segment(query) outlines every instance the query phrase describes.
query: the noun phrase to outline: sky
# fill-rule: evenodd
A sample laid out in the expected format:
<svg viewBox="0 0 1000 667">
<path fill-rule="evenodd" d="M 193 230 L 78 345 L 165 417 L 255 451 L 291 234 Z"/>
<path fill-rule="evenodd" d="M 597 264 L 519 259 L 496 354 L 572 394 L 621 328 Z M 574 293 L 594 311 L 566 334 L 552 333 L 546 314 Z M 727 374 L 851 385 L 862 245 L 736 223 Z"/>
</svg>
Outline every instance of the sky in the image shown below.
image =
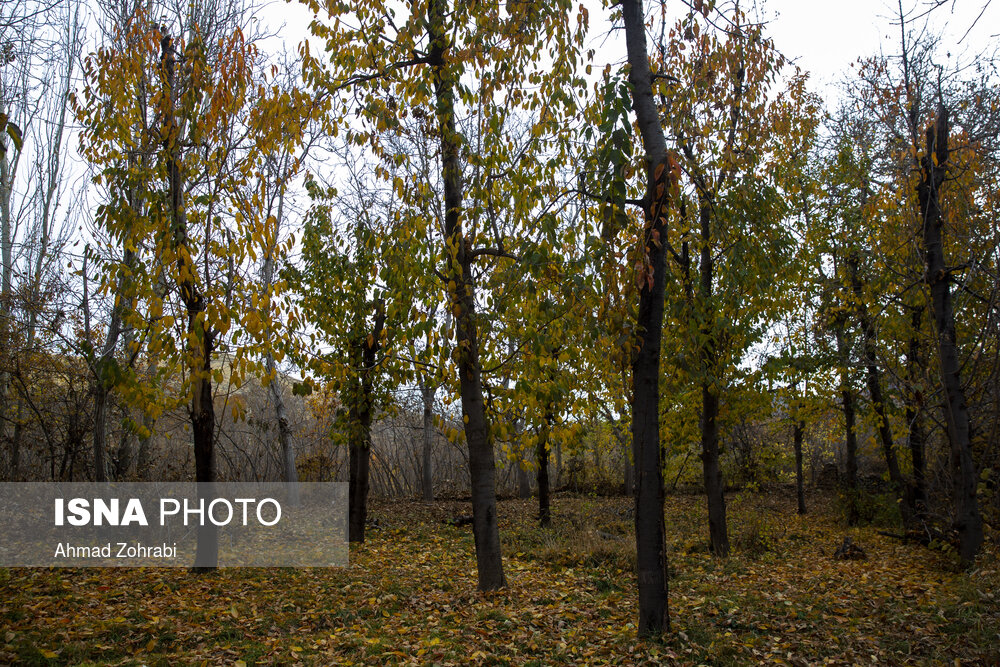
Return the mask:
<svg viewBox="0 0 1000 667">
<path fill-rule="evenodd" d="M 801 68 L 810 72 L 817 92 L 827 91 L 858 57 L 880 53 L 894 54 L 899 52 L 900 34 L 898 19 L 899 4 L 883 0 L 771 0 L 762 4 L 762 19 L 770 19 L 769 31 L 777 46 L 786 56 L 794 59 Z M 1000 25 L 1000 3 L 989 0 L 953 0 L 941 5 L 929 15 L 932 30 L 943 32 L 943 43 L 955 58 L 969 58 L 972 54 L 997 48 Z M 904 12 L 914 17 L 924 13 L 931 4 L 928 0 L 907 0 L 903 2 Z M 977 19 L 985 5 L 985 12 Z"/>
<path fill-rule="evenodd" d="M 803 69 L 810 72 L 814 91 L 826 98 L 836 97 L 836 83 L 858 58 L 880 53 L 893 54 L 899 51 L 898 0 L 742 0 L 742 5 L 752 19 L 755 15 L 768 24 L 767 32 L 774 40 L 779 50 Z M 997 49 L 1000 42 L 1000 0 L 902 0 L 903 11 L 912 18 L 926 13 L 932 30 L 943 34 L 943 42 L 954 57 L 969 59 L 971 54 Z M 291 51 L 306 34 L 310 13 L 297 3 L 274 0 L 263 12 L 262 18 L 273 26 L 284 25 L 279 36 Z M 590 38 L 601 62 L 624 61 L 624 37 L 618 32 L 607 33 L 609 26 L 603 19 L 599 0 L 578 0 L 589 8 L 592 21 Z M 686 0 L 668 0 L 668 8 L 676 8 L 677 15 L 686 10 Z M 646 9 L 651 12 L 654 3 L 646 1 Z"/>
</svg>

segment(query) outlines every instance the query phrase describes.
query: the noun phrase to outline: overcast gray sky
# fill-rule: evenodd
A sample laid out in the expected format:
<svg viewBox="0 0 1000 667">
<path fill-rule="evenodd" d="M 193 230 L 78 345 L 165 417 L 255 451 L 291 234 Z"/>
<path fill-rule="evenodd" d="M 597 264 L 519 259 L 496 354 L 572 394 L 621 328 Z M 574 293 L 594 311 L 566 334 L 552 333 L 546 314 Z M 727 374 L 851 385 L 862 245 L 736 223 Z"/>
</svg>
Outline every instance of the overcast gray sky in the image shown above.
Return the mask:
<svg viewBox="0 0 1000 667">
<path fill-rule="evenodd" d="M 787 56 L 796 59 L 800 67 L 811 72 L 818 92 L 838 78 L 858 57 L 872 55 L 882 51 L 887 54 L 899 53 L 898 3 L 882 0 L 771 0 L 760 4 L 763 19 L 773 18 L 769 25 L 769 31 L 781 51 Z M 1000 3 L 989 0 L 956 0 L 947 2 L 928 15 L 931 31 L 943 33 L 943 45 L 956 57 L 965 57 L 997 46 L 997 33 L 1000 29 Z M 925 12 L 932 5 L 928 0 L 904 0 L 903 10 L 914 17 Z"/>
<path fill-rule="evenodd" d="M 812 75 L 813 89 L 825 97 L 834 91 L 829 87 L 860 57 L 874 55 L 882 51 L 889 55 L 899 51 L 898 0 L 755 0 L 743 0 L 741 4 L 752 18 L 755 14 L 768 23 L 768 31 L 781 51 Z M 931 30 L 943 33 L 944 43 L 954 56 L 968 58 L 971 54 L 997 48 L 1000 25 L 1000 0 L 948 0 L 928 14 Z M 291 50 L 299 43 L 305 34 L 310 15 L 301 5 L 278 0 L 265 9 L 266 20 L 273 25 L 287 24 L 280 36 Z M 624 60 L 624 39 L 619 32 L 608 35 L 599 0 L 579 0 L 590 9 L 592 46 L 598 47 L 597 61 L 603 62 Z M 911 18 L 923 14 L 940 0 L 903 0 L 903 9 Z M 678 16 L 687 10 L 684 0 L 667 0 Z M 648 12 L 654 3 L 646 2 Z"/>
</svg>

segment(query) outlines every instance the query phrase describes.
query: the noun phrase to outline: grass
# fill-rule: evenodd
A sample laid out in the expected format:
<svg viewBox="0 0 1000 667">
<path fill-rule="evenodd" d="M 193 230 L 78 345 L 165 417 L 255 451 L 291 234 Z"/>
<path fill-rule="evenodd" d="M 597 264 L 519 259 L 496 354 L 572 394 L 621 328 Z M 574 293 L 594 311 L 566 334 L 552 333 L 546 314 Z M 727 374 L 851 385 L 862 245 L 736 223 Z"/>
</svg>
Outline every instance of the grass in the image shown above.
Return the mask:
<svg viewBox="0 0 1000 667">
<path fill-rule="evenodd" d="M 444 526 L 443 519 L 470 511 L 459 502 L 374 504 L 371 512 L 383 527 L 369 531 L 365 544 L 353 548 L 348 569 L 228 569 L 198 576 L 182 569 L 0 569 L 0 663 L 149 665 L 208 662 L 212 664 L 742 664 L 767 662 L 779 664 L 937 664 L 955 661 L 990 664 L 1000 661 L 1000 575 L 995 538 L 972 573 L 957 572 L 952 555 L 878 536 L 874 528 L 847 528 L 831 498 L 810 496 L 811 515 L 797 516 L 793 494 L 730 498 L 730 532 L 734 553 L 728 560 L 714 559 L 707 550 L 706 509 L 700 496 L 675 496 L 666 501 L 673 631 L 661 642 L 640 642 L 635 637 L 636 605 L 631 500 L 556 496 L 553 528 L 537 528 L 532 501 L 501 501 L 499 508 L 508 589 L 487 595 L 477 592 L 471 528 Z M 869 560 L 840 562 L 830 555 L 847 534 L 868 551 Z"/>
</svg>

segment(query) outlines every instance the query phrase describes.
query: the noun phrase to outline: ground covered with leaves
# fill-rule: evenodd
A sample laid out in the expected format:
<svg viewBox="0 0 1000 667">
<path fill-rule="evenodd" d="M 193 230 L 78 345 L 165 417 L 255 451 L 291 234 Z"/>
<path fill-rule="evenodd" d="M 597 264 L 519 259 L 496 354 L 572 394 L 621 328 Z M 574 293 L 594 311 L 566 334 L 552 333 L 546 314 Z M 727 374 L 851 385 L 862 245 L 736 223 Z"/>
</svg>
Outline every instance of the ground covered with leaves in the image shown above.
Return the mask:
<svg viewBox="0 0 1000 667">
<path fill-rule="evenodd" d="M 995 664 L 1000 660 L 1000 569 L 994 540 L 973 572 L 958 572 L 952 555 L 879 535 L 874 527 L 847 528 L 830 497 L 812 498 L 810 515 L 797 517 L 793 495 L 775 493 L 729 497 L 733 557 L 715 560 L 707 550 L 705 501 L 699 496 L 668 497 L 672 633 L 664 642 L 638 642 L 630 500 L 556 496 L 553 529 L 536 528 L 532 501 L 502 501 L 499 506 L 509 589 L 488 596 L 477 592 L 471 528 L 446 525 L 444 520 L 470 512 L 465 502 L 375 504 L 371 513 L 377 520 L 363 546 L 352 550 L 349 569 L 227 569 L 200 575 L 180 569 L 0 569 L 0 663 L 37 664 L 526 664 L 931 664 L 948 663 Z M 848 535 L 867 552 L 867 560 L 833 560 L 832 553 Z"/>
</svg>

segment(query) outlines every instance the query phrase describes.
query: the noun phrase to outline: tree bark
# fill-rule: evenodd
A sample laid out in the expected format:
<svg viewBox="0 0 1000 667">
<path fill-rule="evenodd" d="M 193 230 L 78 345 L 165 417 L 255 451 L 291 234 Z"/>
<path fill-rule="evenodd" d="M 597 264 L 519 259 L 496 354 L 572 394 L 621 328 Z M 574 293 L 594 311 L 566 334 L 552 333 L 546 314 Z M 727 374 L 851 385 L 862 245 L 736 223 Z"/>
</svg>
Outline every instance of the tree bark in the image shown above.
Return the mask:
<svg viewBox="0 0 1000 667">
<path fill-rule="evenodd" d="M 269 396 L 275 410 L 275 416 L 277 421 L 284 480 L 288 491 L 287 502 L 292 506 L 297 506 L 300 502 L 294 442 L 292 430 L 289 424 L 284 398 L 278 379 L 276 366 L 273 354 L 269 352 L 266 359 L 268 374 L 272 377 L 269 387 Z"/>
<path fill-rule="evenodd" d="M 853 491 L 857 486 L 857 474 L 858 470 L 857 455 L 856 418 L 853 392 L 851 388 L 849 352 L 845 341 L 843 323 L 836 324 L 835 333 L 837 352 L 841 367 L 840 372 L 840 390 L 842 402 L 842 409 L 845 419 L 845 439 L 846 455 L 845 486 Z"/>
<path fill-rule="evenodd" d="M 622 0 L 622 7 L 633 105 L 645 153 L 646 187 L 644 205 L 646 269 L 639 277 L 639 306 L 636 323 L 640 338 L 639 347 L 632 360 L 633 381 L 632 412 L 633 459 L 636 466 L 636 507 L 635 516 L 639 609 L 638 634 L 644 637 L 655 637 L 669 630 L 667 562 L 665 550 L 664 497 L 659 419 L 659 395 L 660 361 L 664 308 L 665 271 L 663 239 L 666 232 L 670 187 L 666 144 L 653 92 L 646 40 L 643 4 L 640 0 Z"/>
<path fill-rule="evenodd" d="M 717 362 L 714 334 L 714 308 L 711 303 L 713 295 L 713 260 L 711 252 L 711 211 L 708 202 L 701 202 L 699 210 L 701 241 L 699 299 L 706 311 L 701 327 L 702 340 L 700 352 L 702 379 L 701 385 L 702 401 L 701 436 L 703 475 L 708 507 L 710 540 L 712 552 L 718 557 L 728 557 L 729 545 L 723 482 L 720 462 L 717 418 L 719 406 L 719 389 L 715 377 Z"/>
<path fill-rule="evenodd" d="M 468 446 L 473 514 L 473 528 L 476 551 L 479 588 L 483 591 L 497 590 L 507 585 L 503 569 L 496 508 L 495 463 L 484 399 L 474 292 L 473 257 L 464 233 L 462 220 L 464 189 L 460 151 L 462 140 L 458 132 L 455 114 L 455 96 L 460 67 L 450 54 L 451 46 L 446 28 L 447 4 L 444 0 L 431 0 L 428 10 L 430 48 L 427 58 L 433 74 L 436 119 L 440 135 L 443 185 L 445 206 L 444 247 L 450 301 L 456 324 L 456 352 L 465 435 Z"/>
<path fill-rule="evenodd" d="M 300 500 L 294 442 L 292 430 L 289 424 L 284 399 L 279 382 L 275 359 L 272 350 L 268 348 L 266 359 L 267 372 L 271 380 L 268 386 L 270 400 L 274 407 L 277 424 L 283 475 L 287 490 L 287 502 L 292 506 L 299 506 Z M 274 260 L 273 255 L 278 236 L 276 228 L 273 244 L 269 249 L 262 268 L 262 280 L 270 297 L 272 291 L 274 276 Z M 284 191 L 278 197 L 277 212 L 275 216 L 276 226 L 280 226 L 283 219 L 284 199 Z M 263 319 L 268 320 L 266 312 Z M 266 344 L 271 345 L 269 340 Z"/>
<path fill-rule="evenodd" d="M 176 97 L 174 71 L 176 59 L 173 42 L 168 34 L 161 37 L 161 65 L 164 71 L 168 105 L 163 145 L 168 165 L 168 203 L 171 220 L 171 237 L 173 248 L 177 256 L 176 279 L 188 316 L 188 363 L 193 392 L 190 415 L 193 435 L 198 496 L 208 504 L 215 496 L 217 469 L 214 441 L 215 416 L 211 379 L 211 367 L 214 333 L 207 328 L 203 319 L 207 304 L 195 281 L 193 264 L 188 243 L 187 223 L 184 200 L 183 164 L 180 145 L 180 128 L 176 120 L 174 105 Z M 218 529 L 211 521 L 198 527 L 195 571 L 214 570 L 218 561 Z"/>
<path fill-rule="evenodd" d="M 349 542 L 364 543 L 367 514 L 367 500 L 370 482 L 370 424 L 370 411 L 362 406 L 366 399 L 360 397 L 357 404 L 350 409 L 351 433 L 349 472 Z"/>
<path fill-rule="evenodd" d="M 963 566 L 971 566 L 983 541 L 983 528 L 977 498 L 978 473 L 971 446 L 971 427 L 964 391 L 961 380 L 955 319 L 950 287 L 951 275 L 945 263 L 943 243 L 943 218 L 939 196 L 940 187 L 945 181 L 949 158 L 949 122 L 947 110 L 942 103 L 938 109 L 935 123 L 927 129 L 925 154 L 921 160 L 921 172 L 918 187 L 919 213 L 922 221 L 925 279 L 931 294 L 940 368 L 945 396 L 944 415 L 951 452 L 951 462 L 954 479 L 954 525 L 959 535 L 959 553 Z"/>
<path fill-rule="evenodd" d="M 364 542 L 367 513 L 367 502 L 370 484 L 371 428 L 373 417 L 373 401 L 374 387 L 372 378 L 381 348 L 381 337 L 386 315 L 383 303 L 379 300 L 375 305 L 375 315 L 371 332 L 363 331 L 352 347 L 351 359 L 357 376 L 353 382 L 354 386 L 348 393 L 350 402 L 349 415 L 350 450 L 349 477 L 349 542 Z"/>
<path fill-rule="evenodd" d="M 848 500 L 847 517 L 849 525 L 855 525 L 859 520 L 856 495 L 858 466 L 857 459 L 856 419 L 853 392 L 851 388 L 849 351 L 845 339 L 843 318 L 834 324 L 835 337 L 840 367 L 840 391 L 842 401 L 841 405 L 845 420 L 845 441 L 846 455 L 845 476 L 843 483 L 847 490 Z"/>
<path fill-rule="evenodd" d="M 912 509 L 909 504 L 906 481 L 902 475 L 895 449 L 893 436 L 887 413 L 881 385 L 881 373 L 877 363 L 877 344 L 875 327 L 867 309 L 856 253 L 852 251 L 847 258 L 851 287 L 856 301 L 857 313 L 861 330 L 864 361 L 866 373 L 866 383 L 877 423 L 876 428 L 892 486 L 899 501 L 904 524 L 909 525 L 912 521 Z"/>
<path fill-rule="evenodd" d="M 911 309 L 911 325 L 912 329 L 907 352 L 907 371 L 909 387 L 909 393 L 906 405 L 905 417 L 908 428 L 907 442 L 911 457 L 913 470 L 912 501 L 916 520 L 923 523 L 926 519 L 926 461 L 925 452 L 926 436 L 924 427 L 923 398 L 919 380 L 923 362 L 921 349 L 920 336 L 923 309 L 917 305 Z"/>
<path fill-rule="evenodd" d="M 538 467 L 537 478 L 539 509 L 539 522 L 542 527 L 551 526 L 550 490 L 548 466 L 550 455 L 550 446 L 551 426 L 554 420 L 551 402 L 546 408 L 542 430 L 539 437 L 536 449 L 536 454 Z"/>
<path fill-rule="evenodd" d="M 433 406 L 435 394 L 435 388 L 428 383 L 423 383 L 420 388 L 423 402 L 423 447 L 422 470 L 422 484 L 423 500 L 428 501 L 434 501 L 433 484 L 433 470 L 432 449 L 434 432 L 433 415 Z"/>
</svg>

